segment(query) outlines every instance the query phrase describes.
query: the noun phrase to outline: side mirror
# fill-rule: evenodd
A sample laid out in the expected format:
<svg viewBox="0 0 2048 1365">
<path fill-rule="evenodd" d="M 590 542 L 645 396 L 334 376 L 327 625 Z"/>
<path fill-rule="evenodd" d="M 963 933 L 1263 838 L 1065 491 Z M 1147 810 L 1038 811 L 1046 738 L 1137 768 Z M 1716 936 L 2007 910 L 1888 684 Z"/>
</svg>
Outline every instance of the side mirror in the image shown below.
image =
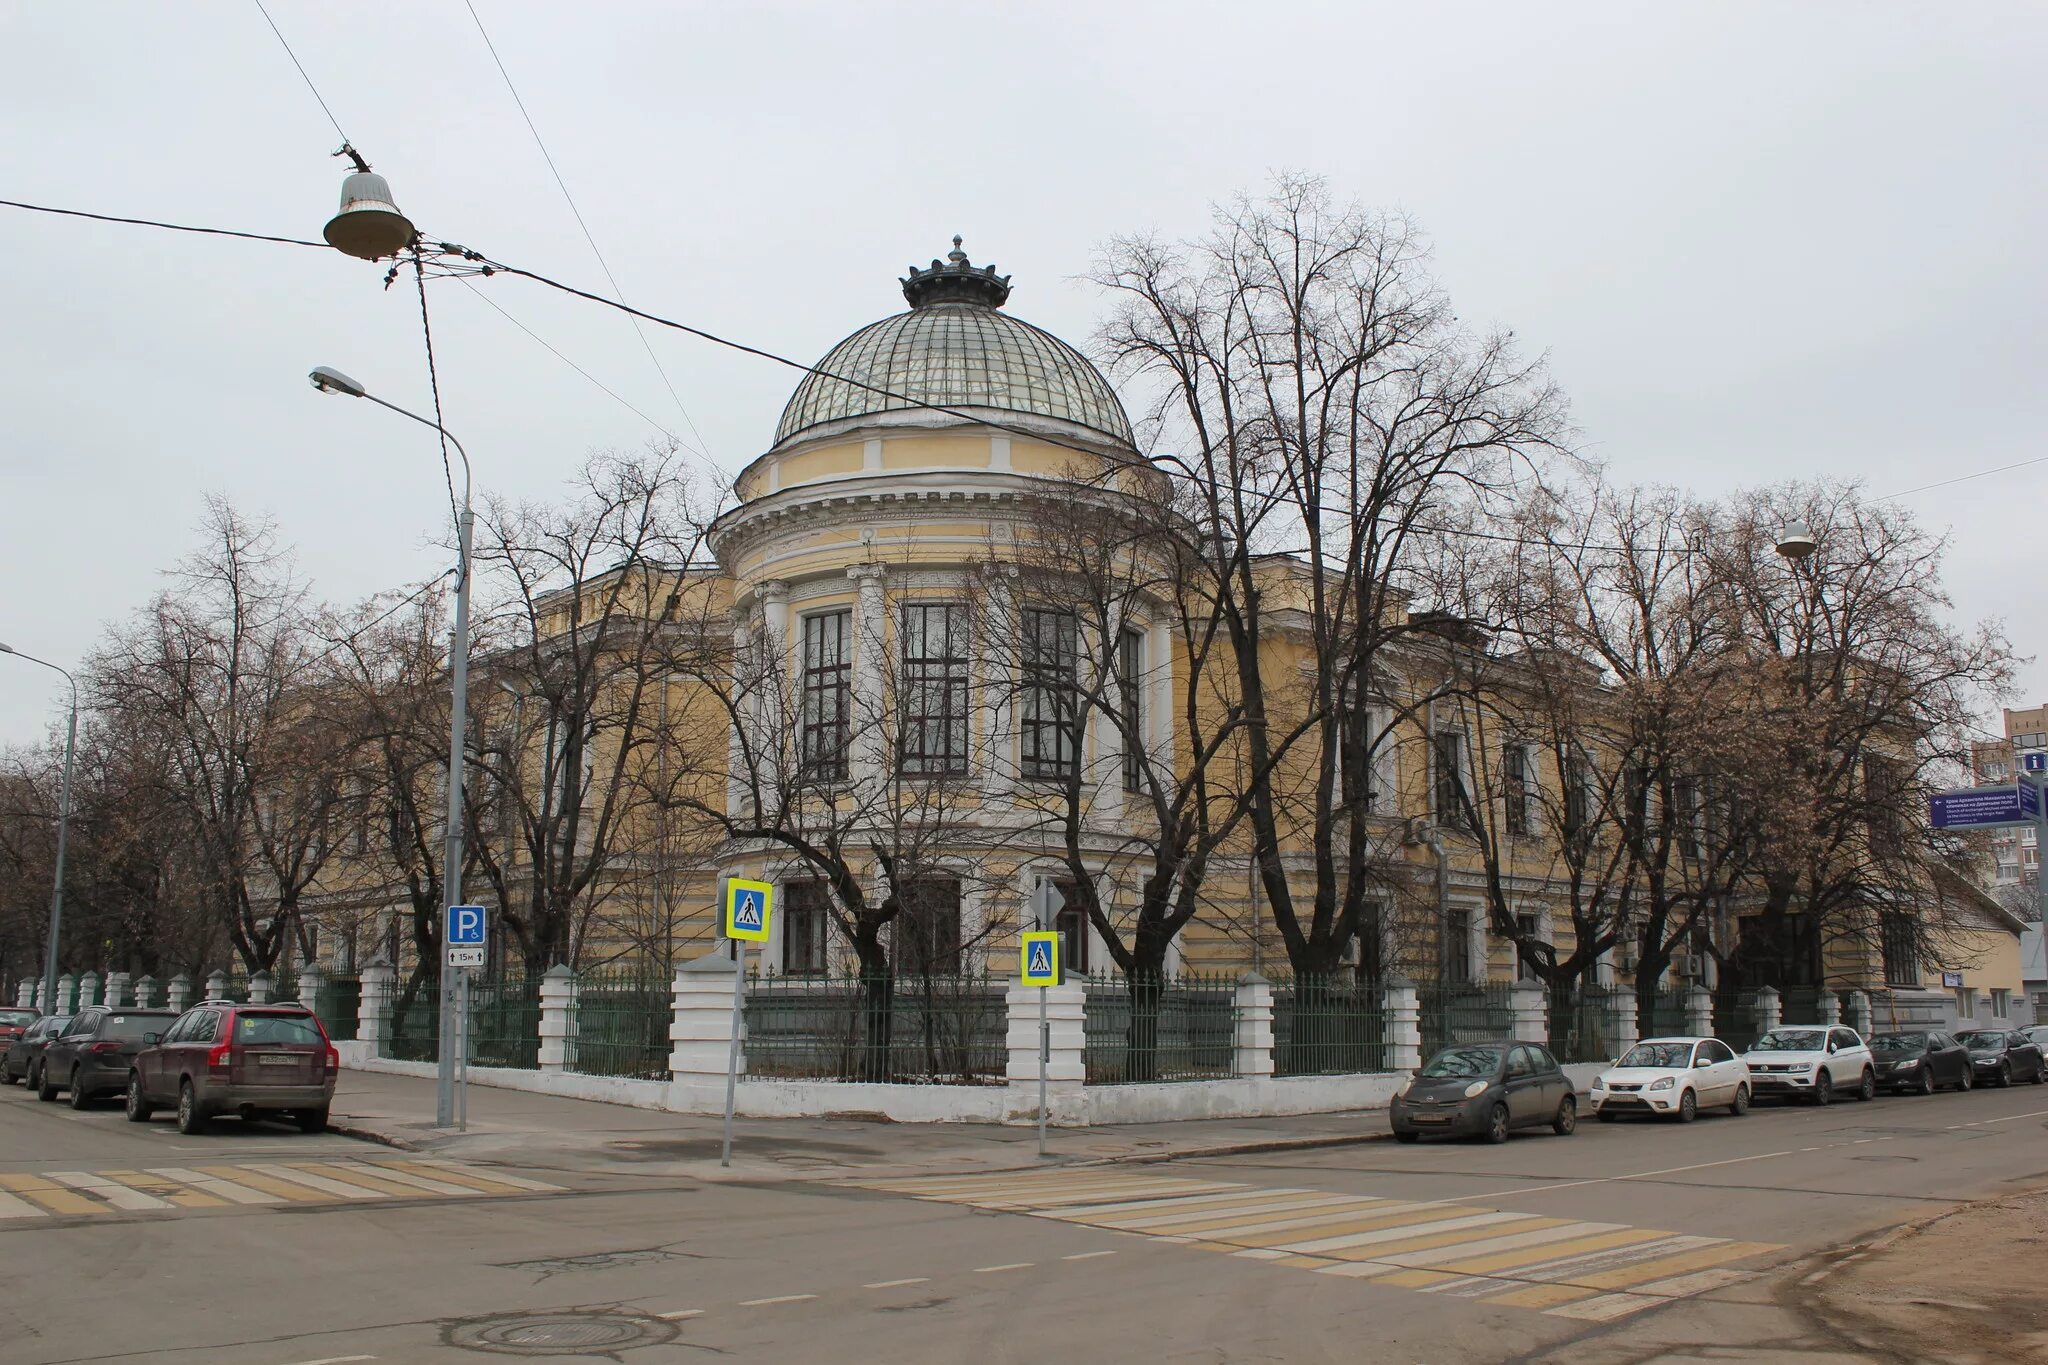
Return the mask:
<svg viewBox="0 0 2048 1365">
<path fill-rule="evenodd" d="M 160 1042 L 162 1034 L 155 1032 L 146 1032 L 143 1036 L 143 1042 L 147 1045 L 154 1045 Z"/>
<path fill-rule="evenodd" d="M 1695 1060 L 1693 1065 L 1696 1068 L 1708 1067 L 1715 1064 L 1712 1058 L 1702 1057 Z"/>
</svg>

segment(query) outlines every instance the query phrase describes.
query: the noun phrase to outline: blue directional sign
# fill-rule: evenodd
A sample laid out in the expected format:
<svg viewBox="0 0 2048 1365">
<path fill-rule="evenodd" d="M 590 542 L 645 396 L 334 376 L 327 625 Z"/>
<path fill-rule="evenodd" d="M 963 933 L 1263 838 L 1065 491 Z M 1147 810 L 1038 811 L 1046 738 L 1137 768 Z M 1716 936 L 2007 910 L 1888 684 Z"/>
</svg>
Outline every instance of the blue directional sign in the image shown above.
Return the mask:
<svg viewBox="0 0 2048 1365">
<path fill-rule="evenodd" d="M 727 937 L 738 940 L 764 942 L 769 938 L 769 925 L 772 912 L 773 886 L 768 883 L 734 879 L 728 883 L 725 913 L 725 931 Z"/>
<path fill-rule="evenodd" d="M 1983 787 L 1935 794 L 1929 797 L 1930 824 L 1937 829 L 1985 828 L 2030 823 L 2034 816 L 2024 809 L 2020 786 Z M 2036 808 L 2040 798 L 2034 797 Z"/>
<path fill-rule="evenodd" d="M 1051 932 L 1033 932 L 1022 935 L 1021 954 L 1021 967 L 1023 984 L 1028 987 L 1049 987 L 1060 985 L 1059 950 L 1059 934 Z"/>
<path fill-rule="evenodd" d="M 2039 820 L 2042 815 L 2042 789 L 2032 782 L 2023 780 L 2019 785 L 2019 803 L 2021 814 L 2031 820 Z"/>
<path fill-rule="evenodd" d="M 450 946 L 483 946 L 487 940 L 487 919 L 485 907 L 473 905 L 448 906 L 445 942 Z"/>
</svg>

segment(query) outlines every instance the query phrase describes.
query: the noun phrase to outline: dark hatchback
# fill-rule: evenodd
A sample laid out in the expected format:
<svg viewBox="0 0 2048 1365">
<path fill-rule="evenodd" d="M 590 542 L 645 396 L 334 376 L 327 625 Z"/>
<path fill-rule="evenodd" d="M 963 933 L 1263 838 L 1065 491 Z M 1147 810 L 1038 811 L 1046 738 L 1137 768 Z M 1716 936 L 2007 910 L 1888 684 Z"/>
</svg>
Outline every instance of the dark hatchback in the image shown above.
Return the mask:
<svg viewBox="0 0 2048 1365">
<path fill-rule="evenodd" d="M 69 1023 L 69 1015 L 48 1015 L 30 1023 L 0 1058 L 0 1083 L 11 1085 L 18 1081 L 32 1080 L 34 1065 L 51 1039 Z"/>
<path fill-rule="evenodd" d="M 1977 1030 L 1956 1034 L 1957 1041 L 1967 1048 L 1978 1082 L 2008 1087 L 2017 1081 L 2048 1083 L 2048 1061 L 2041 1046 L 2030 1039 L 2023 1031 Z"/>
<path fill-rule="evenodd" d="M 5 1055 L 40 1016 L 40 1012 L 34 1008 L 22 1007 L 0 1007 L 0 1061 L 4 1061 Z"/>
<path fill-rule="evenodd" d="M 1951 1036 L 1939 1031 L 1909 1031 L 1874 1034 L 1868 1039 L 1878 1088 L 1885 1090 L 1931 1094 L 1938 1088 L 1972 1089 L 1973 1068 L 1968 1050 Z"/>
<path fill-rule="evenodd" d="M 100 1095 L 124 1090 L 135 1057 L 177 1016 L 170 1011 L 98 1007 L 90 1007 L 82 1011 L 51 1041 L 37 1062 L 36 1089 L 38 1100 L 53 1101 L 60 1091 L 68 1091 L 72 1108 L 85 1109 Z"/>
<path fill-rule="evenodd" d="M 1562 1136 L 1575 1131 L 1577 1102 L 1574 1088 L 1546 1047 L 1517 1040 L 1456 1045 L 1439 1050 L 1393 1097 L 1388 1114 L 1396 1140 L 1413 1143 L 1426 1134 L 1482 1136 L 1493 1143 L 1505 1142 L 1512 1129 L 1547 1126 Z"/>
</svg>

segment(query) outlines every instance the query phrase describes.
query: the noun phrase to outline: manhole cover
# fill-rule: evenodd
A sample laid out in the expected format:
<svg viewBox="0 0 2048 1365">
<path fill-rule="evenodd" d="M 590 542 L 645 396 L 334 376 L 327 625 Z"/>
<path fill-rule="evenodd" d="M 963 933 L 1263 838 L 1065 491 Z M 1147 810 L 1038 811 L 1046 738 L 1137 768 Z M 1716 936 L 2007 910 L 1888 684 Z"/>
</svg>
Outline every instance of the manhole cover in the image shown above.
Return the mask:
<svg viewBox="0 0 2048 1365">
<path fill-rule="evenodd" d="M 610 1351 L 664 1343 L 673 1340 L 679 1332 L 676 1325 L 656 1319 L 614 1314 L 561 1312 L 528 1314 L 479 1320 L 456 1325 L 447 1336 L 449 1345 L 502 1354 L 533 1356 Z"/>
</svg>

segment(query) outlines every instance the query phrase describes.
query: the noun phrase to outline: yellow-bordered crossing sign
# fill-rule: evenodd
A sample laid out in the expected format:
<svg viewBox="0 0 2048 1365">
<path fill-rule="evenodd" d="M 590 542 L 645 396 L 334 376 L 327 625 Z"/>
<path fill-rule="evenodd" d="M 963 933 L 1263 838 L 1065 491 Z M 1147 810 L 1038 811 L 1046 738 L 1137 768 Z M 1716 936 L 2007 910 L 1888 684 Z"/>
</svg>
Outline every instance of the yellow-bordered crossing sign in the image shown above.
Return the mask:
<svg viewBox="0 0 2048 1365">
<path fill-rule="evenodd" d="M 1022 935 L 1020 961 L 1023 984 L 1030 987 L 1052 987 L 1060 984 L 1060 967 L 1059 934 L 1055 932 L 1029 932 Z"/>
<path fill-rule="evenodd" d="M 725 933 L 728 938 L 745 941 L 764 942 L 769 938 L 773 904 L 774 886 L 768 883 L 735 879 L 727 883 L 725 911 Z"/>
</svg>

